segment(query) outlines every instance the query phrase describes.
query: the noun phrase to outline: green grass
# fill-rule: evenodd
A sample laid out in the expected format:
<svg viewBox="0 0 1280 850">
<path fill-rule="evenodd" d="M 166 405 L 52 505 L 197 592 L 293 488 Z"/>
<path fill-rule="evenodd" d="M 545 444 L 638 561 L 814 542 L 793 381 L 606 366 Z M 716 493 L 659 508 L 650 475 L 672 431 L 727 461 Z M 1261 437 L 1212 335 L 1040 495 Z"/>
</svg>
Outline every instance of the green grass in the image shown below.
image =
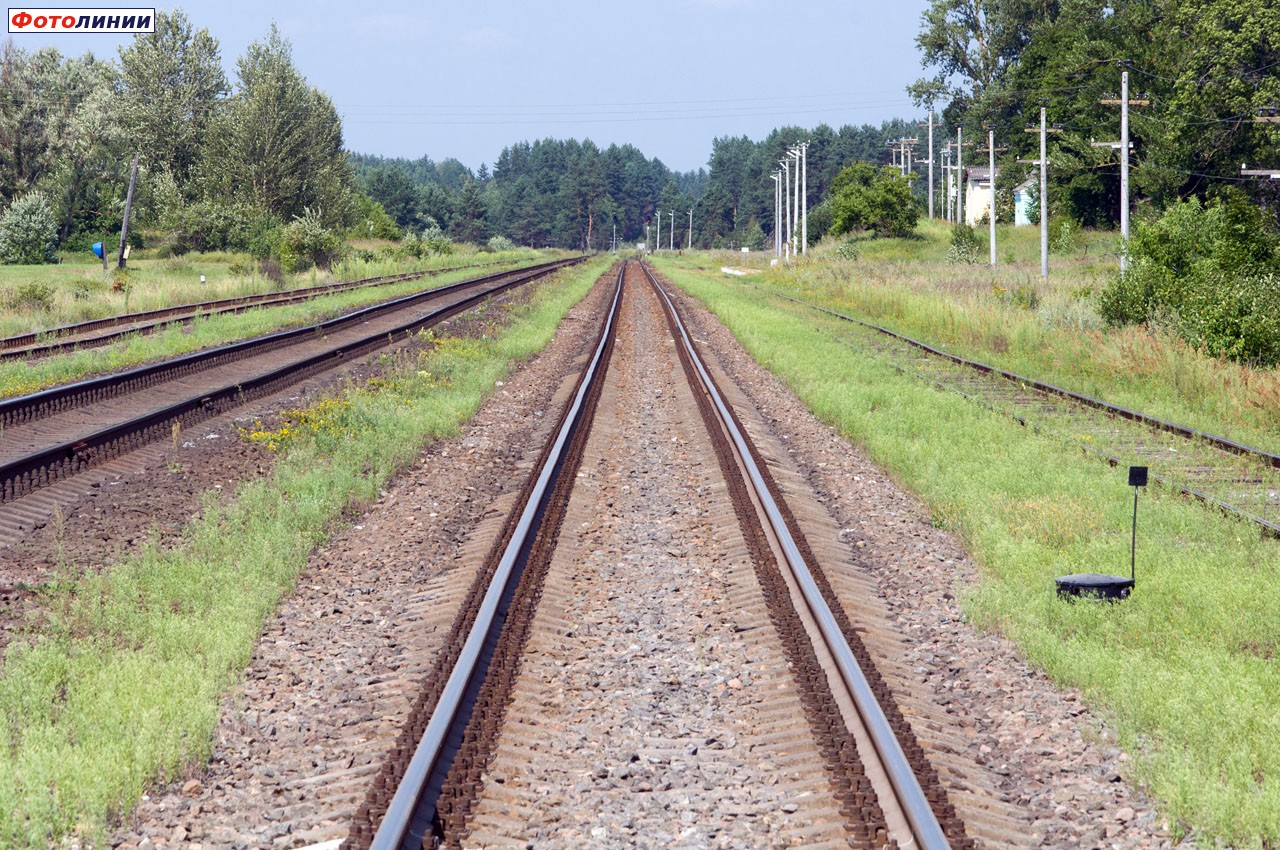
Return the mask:
<svg viewBox="0 0 1280 850">
<path fill-rule="evenodd" d="M 315 323 L 355 308 L 398 296 L 444 285 L 477 276 L 477 270 L 463 269 L 420 279 L 382 286 L 350 290 L 289 305 L 199 317 L 186 326 L 177 323 L 155 334 L 127 336 L 109 345 L 40 359 L 30 363 L 19 360 L 0 362 L 0 398 L 19 396 L 101 372 L 119 370 L 145 363 L 288 328 Z M 480 273 L 488 273 L 497 269 L 486 267 Z M 348 280 L 372 275 L 352 275 Z"/>
<path fill-rule="evenodd" d="M 1280 548 L 1248 526 L 1154 487 L 1142 505 L 1138 589 L 1123 605 L 1067 604 L 1056 599 L 1052 578 L 1069 572 L 1121 572 L 1127 565 L 1131 494 L 1121 473 L 952 394 L 937 391 L 881 362 L 865 358 L 837 341 L 835 323 L 719 275 L 694 269 L 689 258 L 658 262 L 664 274 L 710 307 L 758 361 L 780 377 L 814 411 L 926 501 L 937 524 L 958 532 L 982 567 L 980 581 L 962 594 L 964 609 L 979 627 L 1007 635 L 1060 685 L 1077 687 L 1103 712 L 1134 759 L 1133 778 L 1150 789 L 1175 830 L 1190 828 L 1205 837 L 1247 842 L 1280 840 L 1280 679 L 1275 612 L 1280 609 Z"/>
<path fill-rule="evenodd" d="M 1280 451 L 1280 371 L 1254 369 L 1205 356 L 1169 334 L 1145 328 L 1106 329 L 1093 302 L 1116 268 L 1114 233 L 1083 233 L 1069 255 L 1051 255 L 1049 283 L 1040 280 L 1038 229 L 1006 227 L 998 235 L 999 254 L 1012 253 L 1013 263 L 1002 260 L 995 270 L 986 265 L 949 265 L 944 262 L 950 231 L 937 222 L 921 224 L 919 240 L 859 240 L 861 255 L 855 262 L 833 257 L 834 242 L 821 245 L 791 268 L 769 268 L 767 255 L 692 255 L 678 261 L 684 268 L 718 269 L 721 265 L 752 266 L 764 270 L 745 282 L 816 303 L 995 366 L 1272 451 Z"/>
<path fill-rule="evenodd" d="M 537 256 L 536 252 L 520 250 L 511 252 L 452 254 L 402 262 L 387 260 L 364 261 L 349 259 L 328 272 L 313 270 L 295 275 L 288 275 L 279 283 L 259 274 L 256 261 L 248 255 L 212 253 L 160 259 L 130 259 L 126 276 L 118 278 L 113 261 L 110 271 L 104 271 L 100 263 L 88 263 L 81 258 L 65 258 L 60 264 L 31 266 L 0 265 L 0 337 L 22 334 L 92 319 L 171 306 L 417 270 L 446 268 L 499 261 L 519 262 Z"/>
<path fill-rule="evenodd" d="M 49 619 L 36 636 L 9 646 L 0 676 L 0 847 L 40 849 L 74 835 L 100 845 L 111 818 L 129 810 L 146 788 L 181 775 L 185 767 L 207 759 L 222 697 L 242 675 L 265 619 L 289 591 L 313 548 L 323 543 L 346 509 L 373 500 L 387 479 L 416 458 L 424 441 L 454 435 L 516 362 L 545 347 L 567 310 L 584 296 L 609 263 L 600 259 L 561 275 L 560 282 L 543 288 L 528 306 L 514 308 L 508 327 L 481 340 L 451 340 L 419 358 L 405 357 L 392 377 L 346 393 L 342 402 L 323 405 L 291 441 L 270 478 L 244 485 L 230 506 L 210 502 L 188 531 L 189 544 L 175 552 L 152 551 L 99 573 L 65 581 L 49 590 Z"/>
</svg>

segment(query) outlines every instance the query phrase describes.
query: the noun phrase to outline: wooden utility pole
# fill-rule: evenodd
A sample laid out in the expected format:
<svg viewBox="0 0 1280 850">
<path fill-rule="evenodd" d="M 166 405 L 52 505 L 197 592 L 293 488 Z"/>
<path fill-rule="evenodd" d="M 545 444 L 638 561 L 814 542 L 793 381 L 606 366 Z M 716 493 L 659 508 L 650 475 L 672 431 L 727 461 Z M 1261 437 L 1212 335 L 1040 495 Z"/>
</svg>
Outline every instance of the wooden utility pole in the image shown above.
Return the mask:
<svg viewBox="0 0 1280 850">
<path fill-rule="evenodd" d="M 120 238 L 120 248 L 118 260 L 118 269 L 126 269 L 126 247 L 128 230 L 139 159 L 139 153 L 135 153 L 132 164 L 130 179 L 127 192 Z M 104 258 L 105 256 L 105 244 L 104 246 Z"/>
</svg>

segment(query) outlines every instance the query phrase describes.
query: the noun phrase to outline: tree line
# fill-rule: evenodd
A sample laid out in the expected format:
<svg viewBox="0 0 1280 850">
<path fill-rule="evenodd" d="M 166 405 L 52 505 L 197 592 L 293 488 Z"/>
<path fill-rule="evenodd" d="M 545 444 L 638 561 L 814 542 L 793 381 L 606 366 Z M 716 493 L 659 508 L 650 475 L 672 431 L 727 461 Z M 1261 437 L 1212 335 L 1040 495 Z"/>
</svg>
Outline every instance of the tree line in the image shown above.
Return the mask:
<svg viewBox="0 0 1280 850">
<path fill-rule="evenodd" d="M 915 131 L 915 123 L 898 119 L 875 125 L 833 127 L 823 124 L 812 129 L 790 126 L 777 129 L 758 142 L 744 136 L 714 138 L 708 168 L 685 172 L 674 171 L 630 145 L 600 147 L 590 141 L 546 139 L 507 145 L 491 168 L 484 164 L 474 173 L 456 160 L 398 159 L 352 154 L 359 188 L 382 206 L 399 227 L 409 229 L 440 226 L 457 240 L 477 242 L 496 234 L 526 245 L 589 249 L 609 248 L 615 234 L 624 244 L 658 238 L 657 214 L 661 213 L 662 244 L 706 248 L 764 247 L 772 241 L 774 208 L 773 173 L 791 145 L 800 140 L 809 141 L 807 192 L 810 208 L 818 206 L 842 167 L 855 161 L 884 159 L 887 141 Z M 823 229 L 815 219 L 810 237 L 821 237 Z M 689 210 L 693 213 L 692 240 L 689 231 Z"/>
<path fill-rule="evenodd" d="M 88 244 L 120 231 L 130 161 L 136 152 L 141 157 L 133 217 L 166 233 L 173 250 L 254 249 L 265 255 L 286 227 L 301 219 L 326 229 L 350 227 L 358 213 L 353 172 L 344 149 L 340 119 L 329 97 L 308 83 L 292 61 L 291 47 L 274 26 L 237 59 L 235 80 L 225 77 L 218 41 L 180 12 L 157 12 L 154 33 L 138 35 L 112 62 L 92 56 L 64 57 L 53 47 L 25 52 L 10 40 L 0 52 L 0 200 L 9 209 L 20 199 L 23 210 L 38 207 L 56 223 L 54 237 L 67 250 L 87 250 Z"/>
<path fill-rule="evenodd" d="M 1280 166 L 1280 5 L 1265 0 L 931 0 L 917 40 L 928 75 L 909 88 L 919 104 L 940 106 L 947 127 L 960 127 L 971 140 L 990 127 L 1004 152 L 997 187 L 1006 190 L 1026 171 L 1016 160 L 1036 158 L 1037 139 L 1023 130 L 1038 123 L 1040 108 L 1060 130 L 1049 147 L 1049 190 L 1043 202 L 1051 218 L 1067 216 L 1087 225 L 1112 226 L 1120 217 L 1119 157 L 1106 144 L 1119 138 L 1120 75 L 1129 75 L 1132 204 L 1137 217 L 1133 239 L 1123 247 L 1129 266 L 1100 293 L 1099 309 L 1111 325 L 1141 323 L 1168 330 L 1208 353 L 1259 365 L 1280 364 L 1280 182 L 1265 177 Z"/>
<path fill-rule="evenodd" d="M 920 105 L 939 107 L 950 139 L 961 126 L 967 139 L 985 141 L 990 127 L 1003 151 L 997 163 L 1012 181 L 1030 169 L 1015 162 L 1038 157 L 1038 138 L 1023 131 L 1039 123 L 1039 108 L 1045 107 L 1048 122 L 1061 130 L 1050 143 L 1050 206 L 1086 225 L 1113 225 L 1119 218 L 1119 164 L 1115 150 L 1091 144 L 1118 140 L 1121 72 L 1129 72 L 1131 108 L 1132 193 L 1139 204 L 1157 209 L 1191 196 L 1203 199 L 1232 189 L 1275 211 L 1278 187 L 1271 181 L 1242 178 L 1240 166 L 1280 168 L 1280 124 L 1255 122 L 1265 109 L 1280 106 L 1280 7 L 1267 0 L 1144 0 L 1120 3 L 1102 0 L 934 0 L 923 15 L 917 42 L 927 75 L 908 89 Z"/>
</svg>

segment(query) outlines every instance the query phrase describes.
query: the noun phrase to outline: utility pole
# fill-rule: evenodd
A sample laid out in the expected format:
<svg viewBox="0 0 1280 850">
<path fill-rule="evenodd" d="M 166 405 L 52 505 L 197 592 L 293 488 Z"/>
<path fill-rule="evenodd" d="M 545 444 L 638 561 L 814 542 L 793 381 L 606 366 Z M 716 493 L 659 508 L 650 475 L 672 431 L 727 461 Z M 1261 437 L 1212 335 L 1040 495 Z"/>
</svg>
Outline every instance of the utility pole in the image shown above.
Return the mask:
<svg viewBox="0 0 1280 850">
<path fill-rule="evenodd" d="M 989 198 L 990 246 L 990 264 L 993 269 L 997 264 L 996 235 L 996 177 L 995 156 L 996 150 L 1003 151 L 1008 148 L 996 148 L 994 144 L 994 131 L 989 128 L 988 135 L 989 169 L 989 182 L 990 194 Z"/>
<path fill-rule="evenodd" d="M 1039 139 L 1040 147 L 1040 188 L 1038 201 L 1040 222 L 1041 260 L 1041 269 L 1042 279 L 1048 282 L 1048 219 L 1049 215 L 1047 197 L 1047 141 L 1046 108 L 1042 106 L 1040 110 L 1040 135 Z"/>
<path fill-rule="evenodd" d="M 617 252 L 617 234 L 616 221 L 612 228 L 613 232 L 612 239 L 612 252 L 615 253 Z"/>
<path fill-rule="evenodd" d="M 688 210 L 689 221 L 687 250 L 691 251 L 692 245 L 692 235 L 693 213 L 692 207 Z"/>
<path fill-rule="evenodd" d="M 118 269 L 126 269 L 126 245 L 134 190 L 140 154 L 136 152 L 132 163 L 130 179 L 127 192 L 120 238 L 120 248 L 118 260 Z M 106 253 L 104 244 L 104 258 Z"/>
<path fill-rule="evenodd" d="M 993 269 L 997 264 L 996 237 L 996 184 L 995 161 L 994 131 L 989 129 L 988 147 L 989 151 L 989 166 L 990 204 L 989 212 L 990 228 L 990 264 Z"/>
<path fill-rule="evenodd" d="M 1103 105 L 1119 105 L 1121 109 L 1121 139 L 1119 143 L 1101 143 L 1091 142 L 1092 146 L 1120 148 L 1121 180 L 1121 232 L 1122 240 L 1120 258 L 1120 269 L 1123 273 L 1128 267 L 1128 249 L 1130 212 L 1129 191 L 1129 157 L 1131 146 L 1129 139 L 1129 106 L 1147 106 L 1151 102 L 1147 99 L 1129 100 L 1128 71 L 1123 71 L 1121 75 L 1121 95 L 1120 99 L 1108 98 L 1098 101 Z"/>
<path fill-rule="evenodd" d="M 674 251 L 674 210 L 670 210 L 669 214 L 671 221 L 669 231 L 669 250 Z"/>
<path fill-rule="evenodd" d="M 808 142 L 800 143 L 801 176 L 802 186 L 800 193 L 802 199 L 801 216 L 801 253 L 807 255 L 807 152 Z"/>
<path fill-rule="evenodd" d="M 779 171 L 776 171 L 770 175 L 775 184 L 774 201 L 774 225 L 773 232 L 775 248 L 775 256 L 781 257 L 781 226 L 780 215 L 781 175 Z"/>
<path fill-rule="evenodd" d="M 784 179 L 784 192 L 783 199 L 786 212 L 784 247 L 784 255 L 789 262 L 791 254 L 791 234 L 792 226 L 790 197 L 791 193 L 790 184 L 790 163 L 788 159 L 780 160 L 783 169 Z"/>
<path fill-rule="evenodd" d="M 1129 215 L 1130 211 L 1129 196 L 1129 121 L 1128 72 L 1123 70 L 1121 85 L 1121 195 L 1122 199 L 1121 212 L 1121 227 L 1122 239 L 1120 263 L 1121 272 L 1125 271 L 1128 265 Z"/>
<path fill-rule="evenodd" d="M 1270 169 L 1248 169 L 1246 164 L 1242 164 L 1240 172 L 1241 176 L 1280 180 L 1280 170 Z M 1259 110 L 1260 114 L 1253 119 L 1253 123 L 1257 124 L 1280 123 L 1280 110 L 1273 107 L 1265 107 Z"/>
<path fill-rule="evenodd" d="M 956 220 L 957 224 L 964 224 L 965 220 L 963 217 L 963 200 L 964 188 L 962 146 L 963 148 L 962 135 L 962 128 L 957 126 L 956 157 L 957 183 L 956 206 Z"/>
<path fill-rule="evenodd" d="M 943 180 L 943 218 L 945 222 L 950 222 L 951 218 L 952 179 L 951 176 L 951 146 L 948 144 L 943 146 L 942 152 Z"/>
<path fill-rule="evenodd" d="M 787 235 L 791 240 L 791 256 L 794 257 L 800 254 L 799 237 L 797 233 L 800 229 L 800 151 L 793 147 L 787 151 L 787 156 L 796 161 L 796 174 L 795 185 L 791 190 L 791 197 L 786 199 L 791 205 L 791 227 L 787 229 Z"/>
<path fill-rule="evenodd" d="M 934 217 L 934 163 L 933 114 L 932 106 L 930 105 L 928 119 L 928 147 L 929 151 L 928 162 L 928 216 L 931 221 Z"/>
<path fill-rule="evenodd" d="M 656 228 L 656 236 L 654 249 L 655 253 L 660 250 L 661 232 L 661 215 L 660 210 L 655 208 Z"/>
<path fill-rule="evenodd" d="M 1240 172 L 1242 176 L 1262 178 L 1274 180 L 1280 180 L 1280 170 L 1270 169 L 1248 169 L 1246 165 L 1242 164 Z M 1280 123 L 1280 110 L 1274 107 L 1265 107 L 1259 110 L 1260 114 L 1253 119 L 1254 124 Z"/>
<path fill-rule="evenodd" d="M 1041 271 L 1042 278 L 1047 282 L 1048 276 L 1048 219 L 1049 215 L 1047 197 L 1047 133 L 1061 133 L 1061 128 L 1048 128 L 1046 124 L 1046 108 L 1041 106 L 1039 128 L 1025 128 L 1024 132 L 1030 133 L 1039 132 L 1040 154 L 1039 160 L 1018 160 L 1023 163 L 1038 164 L 1040 168 L 1039 213 L 1040 217 Z"/>
</svg>

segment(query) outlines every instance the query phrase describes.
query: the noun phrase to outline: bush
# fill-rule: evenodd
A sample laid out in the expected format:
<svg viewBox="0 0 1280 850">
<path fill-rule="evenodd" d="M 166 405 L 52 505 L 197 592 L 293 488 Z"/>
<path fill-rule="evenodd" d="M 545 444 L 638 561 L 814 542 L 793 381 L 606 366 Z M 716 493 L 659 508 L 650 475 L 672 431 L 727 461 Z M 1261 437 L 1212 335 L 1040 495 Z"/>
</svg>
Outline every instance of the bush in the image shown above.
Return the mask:
<svg viewBox="0 0 1280 850">
<path fill-rule="evenodd" d="M 401 238 L 402 234 L 394 219 L 387 213 L 382 204 L 362 192 L 357 192 L 355 196 L 356 223 L 351 232 L 354 238 L 362 238 L 396 240 Z"/>
<path fill-rule="evenodd" d="M 270 253 L 268 236 L 280 223 L 272 216 L 244 203 L 231 203 L 205 198 L 183 206 L 165 216 L 162 224 L 169 233 L 166 253 L 181 255 L 193 251 L 249 251 L 261 257 Z"/>
<path fill-rule="evenodd" d="M 276 230 L 271 240 L 271 256 L 277 260 L 284 271 L 291 273 L 305 271 L 313 266 L 323 269 L 329 269 L 345 255 L 346 244 L 339 234 L 324 227 L 320 214 L 310 209 L 305 209 L 303 216 L 294 218 L 292 222 Z"/>
<path fill-rule="evenodd" d="M 857 162 L 841 170 L 832 183 L 830 205 L 832 221 L 830 231 L 836 234 L 870 230 L 877 236 L 903 237 L 910 236 L 915 230 L 919 213 L 910 189 L 910 181 L 891 166 L 880 168 L 865 162 Z"/>
<path fill-rule="evenodd" d="M 9 264 L 44 264 L 56 262 L 57 220 L 51 207 L 42 193 L 33 192 L 13 201 L 0 220 L 0 261 Z"/>
<path fill-rule="evenodd" d="M 452 241 L 437 224 L 433 224 L 424 230 L 420 238 L 422 248 L 426 256 L 449 255 L 453 253 L 454 246 Z"/>
<path fill-rule="evenodd" d="M 514 250 L 516 246 L 508 237 L 497 235 L 489 239 L 486 246 L 488 251 L 493 252 L 504 252 Z"/>
<path fill-rule="evenodd" d="M 1049 248 L 1052 253 L 1059 254 L 1067 254 L 1075 248 L 1080 228 L 1070 216 L 1054 216 L 1050 218 L 1049 229 Z"/>
<path fill-rule="evenodd" d="M 826 199 L 808 210 L 808 233 L 809 245 L 813 245 L 820 241 L 831 229 L 833 223 L 830 199 Z"/>
<path fill-rule="evenodd" d="M 31 281 L 17 285 L 11 292 L 8 299 L 10 308 L 17 310 L 49 311 L 52 307 L 54 300 L 54 289 L 47 283 L 36 281 Z"/>
<path fill-rule="evenodd" d="M 835 256 L 843 260 L 853 261 L 859 258 L 859 250 L 856 242 L 851 238 L 840 243 L 836 248 L 834 252 Z"/>
<path fill-rule="evenodd" d="M 1280 238 L 1267 223 L 1258 207 L 1243 196 L 1233 195 L 1205 206 L 1196 197 L 1170 207 L 1163 215 L 1140 223 L 1129 243 L 1129 268 L 1109 284 L 1099 297 L 1099 313 L 1112 326 L 1147 322 L 1166 325 L 1180 337 L 1211 354 L 1257 365 L 1280 364 Z"/>
<path fill-rule="evenodd" d="M 946 261 L 951 264 L 976 264 L 979 260 L 980 244 L 974 228 L 964 223 L 959 223 L 953 228 L 951 241 L 946 257 Z"/>
</svg>

